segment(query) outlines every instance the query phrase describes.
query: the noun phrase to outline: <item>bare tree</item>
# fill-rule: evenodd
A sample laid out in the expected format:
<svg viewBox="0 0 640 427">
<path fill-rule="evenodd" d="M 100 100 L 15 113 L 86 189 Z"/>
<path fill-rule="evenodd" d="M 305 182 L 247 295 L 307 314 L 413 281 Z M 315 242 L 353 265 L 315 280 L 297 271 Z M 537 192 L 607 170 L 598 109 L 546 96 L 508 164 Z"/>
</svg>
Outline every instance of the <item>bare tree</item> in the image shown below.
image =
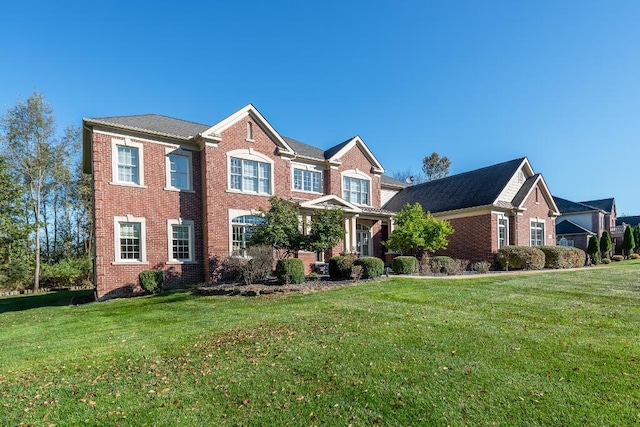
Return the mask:
<svg viewBox="0 0 640 427">
<path fill-rule="evenodd" d="M 429 181 L 446 177 L 449 173 L 449 170 L 451 163 L 447 156 L 440 157 L 439 153 L 433 152 L 430 156 L 426 156 L 423 160 L 423 166 L 422 168 L 425 175 L 427 181 Z"/>
</svg>

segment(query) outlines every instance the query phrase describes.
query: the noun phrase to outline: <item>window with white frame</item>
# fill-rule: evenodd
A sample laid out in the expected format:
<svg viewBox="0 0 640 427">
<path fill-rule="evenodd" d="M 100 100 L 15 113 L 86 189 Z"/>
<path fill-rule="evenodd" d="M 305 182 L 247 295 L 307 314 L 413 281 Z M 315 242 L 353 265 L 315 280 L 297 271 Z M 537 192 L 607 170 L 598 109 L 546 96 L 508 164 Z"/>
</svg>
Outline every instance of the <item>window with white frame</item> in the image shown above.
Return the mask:
<svg viewBox="0 0 640 427">
<path fill-rule="evenodd" d="M 509 245 L 508 244 L 509 239 L 508 234 L 508 218 L 503 216 L 498 218 L 498 248 Z"/>
<path fill-rule="evenodd" d="M 136 186 L 143 186 L 144 169 L 143 166 L 143 148 L 142 144 L 133 142 L 127 138 L 123 140 L 115 139 L 112 140 L 112 184 Z"/>
<path fill-rule="evenodd" d="M 231 254 L 233 255 L 246 256 L 246 251 L 247 245 L 251 238 L 252 234 L 252 230 L 254 226 L 265 223 L 266 221 L 263 217 L 252 215 L 241 215 L 231 219 Z"/>
<path fill-rule="evenodd" d="M 130 216 L 116 217 L 114 219 L 115 263 L 133 263 L 146 262 L 145 237 L 145 218 L 138 218 Z"/>
<path fill-rule="evenodd" d="M 352 176 L 343 176 L 343 199 L 355 204 L 362 205 L 370 205 L 370 184 L 369 180 Z"/>
<path fill-rule="evenodd" d="M 293 184 L 294 190 L 308 192 L 321 193 L 322 183 L 322 173 L 318 171 L 301 169 L 299 168 L 294 168 L 293 173 Z"/>
<path fill-rule="evenodd" d="M 272 173 L 273 175 L 272 161 L 268 157 L 256 152 L 252 149 L 246 150 L 237 150 L 227 153 L 228 157 L 229 179 L 229 190 L 234 191 L 268 195 L 272 194 Z"/>
<path fill-rule="evenodd" d="M 530 227 L 530 246 L 543 246 L 544 244 L 545 223 L 543 221 L 535 220 L 531 220 Z"/>
<path fill-rule="evenodd" d="M 169 254 L 169 262 L 178 262 L 176 263 L 190 262 L 194 262 L 194 222 L 191 220 L 180 220 L 168 220 Z"/>
<path fill-rule="evenodd" d="M 192 165 L 192 152 L 190 151 L 179 149 L 166 149 L 166 189 L 173 190 L 191 191 L 193 188 Z"/>
</svg>

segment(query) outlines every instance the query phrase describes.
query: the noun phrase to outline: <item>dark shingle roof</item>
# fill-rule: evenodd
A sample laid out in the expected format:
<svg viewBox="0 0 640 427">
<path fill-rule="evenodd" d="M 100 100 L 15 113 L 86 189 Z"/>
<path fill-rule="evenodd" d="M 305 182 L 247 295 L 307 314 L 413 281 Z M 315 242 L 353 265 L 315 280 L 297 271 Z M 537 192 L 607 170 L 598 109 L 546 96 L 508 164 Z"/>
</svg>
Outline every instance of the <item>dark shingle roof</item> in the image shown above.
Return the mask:
<svg viewBox="0 0 640 427">
<path fill-rule="evenodd" d="M 569 201 L 569 200 L 554 196 L 553 198 L 561 214 L 579 213 L 592 211 L 599 210 L 599 208 L 581 203 Z"/>
<path fill-rule="evenodd" d="M 283 137 L 283 138 L 296 154 L 302 156 L 323 161 L 325 160 L 325 156 L 324 151 L 316 147 L 309 145 L 288 137 Z"/>
<path fill-rule="evenodd" d="M 526 197 L 536 183 L 541 174 L 535 174 L 527 179 L 521 187 L 515 197 L 513 198 L 512 203 L 513 206 L 520 206 L 524 201 Z"/>
<path fill-rule="evenodd" d="M 386 175 L 381 175 L 381 183 L 384 187 L 385 186 L 395 187 L 404 188 L 410 185 L 409 184 L 405 182 Z"/>
<path fill-rule="evenodd" d="M 603 199 L 587 201 L 581 201 L 580 203 L 584 205 L 591 206 L 609 213 L 613 212 L 613 207 L 615 202 L 615 198 L 606 198 L 608 199 Z"/>
<path fill-rule="evenodd" d="M 618 226 L 622 226 L 624 224 L 622 223 L 627 224 L 633 226 L 633 227 L 637 226 L 640 222 L 640 216 L 623 216 L 621 217 L 617 217 L 616 221 L 616 225 Z"/>
<path fill-rule="evenodd" d="M 326 159 L 330 159 L 331 157 L 337 153 L 345 146 L 355 138 L 356 137 L 352 137 L 341 143 L 334 146 L 330 148 L 324 152 L 324 155 Z"/>
<path fill-rule="evenodd" d="M 424 210 L 434 213 L 480 206 L 492 205 L 526 158 L 520 158 L 506 162 L 424 183 L 406 187 L 393 197 L 383 208 L 392 211 L 398 211 L 408 204 L 417 202 L 421 204 Z"/>
<path fill-rule="evenodd" d="M 85 120 L 91 123 L 117 127 L 132 130 L 151 133 L 165 136 L 176 137 L 182 139 L 188 139 L 208 129 L 210 126 L 205 125 L 173 118 L 166 116 L 154 114 L 146 114 L 144 115 L 122 116 L 99 118 L 89 118 Z"/>
<path fill-rule="evenodd" d="M 555 226 L 556 235 L 577 234 L 596 234 L 591 231 L 569 220 L 564 220 Z"/>
</svg>

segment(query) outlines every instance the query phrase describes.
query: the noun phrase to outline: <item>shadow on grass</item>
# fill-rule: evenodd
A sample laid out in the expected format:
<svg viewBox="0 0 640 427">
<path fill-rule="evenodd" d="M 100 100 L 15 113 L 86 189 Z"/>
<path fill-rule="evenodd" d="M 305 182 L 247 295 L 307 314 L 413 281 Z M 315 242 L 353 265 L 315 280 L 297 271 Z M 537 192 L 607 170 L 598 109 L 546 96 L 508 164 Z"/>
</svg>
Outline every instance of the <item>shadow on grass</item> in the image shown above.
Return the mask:
<svg viewBox="0 0 640 427">
<path fill-rule="evenodd" d="M 94 300 L 94 292 L 91 288 L 87 290 L 65 291 L 56 291 L 39 294 L 23 295 L 11 297 L 0 298 L 0 313 L 26 310 L 35 308 L 61 306 L 90 302 Z"/>
</svg>

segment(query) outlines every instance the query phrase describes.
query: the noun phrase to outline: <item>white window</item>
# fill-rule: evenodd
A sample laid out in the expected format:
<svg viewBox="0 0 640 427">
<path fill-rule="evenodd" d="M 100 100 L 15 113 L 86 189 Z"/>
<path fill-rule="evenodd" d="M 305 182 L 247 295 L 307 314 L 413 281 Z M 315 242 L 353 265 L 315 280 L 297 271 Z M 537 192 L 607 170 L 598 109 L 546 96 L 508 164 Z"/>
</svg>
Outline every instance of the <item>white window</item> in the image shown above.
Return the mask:
<svg viewBox="0 0 640 427">
<path fill-rule="evenodd" d="M 144 177 L 143 158 L 143 144 L 132 142 L 127 138 L 123 140 L 112 139 L 112 184 L 135 186 L 143 186 Z"/>
<path fill-rule="evenodd" d="M 371 229 L 365 225 L 361 224 L 356 224 L 356 250 L 362 257 L 366 257 L 370 256 L 371 252 Z"/>
<path fill-rule="evenodd" d="M 227 153 L 228 157 L 229 179 L 229 187 L 230 191 L 235 191 L 251 193 L 268 195 L 272 194 L 272 160 L 265 156 L 256 152 L 252 149 L 247 150 L 237 150 Z"/>
<path fill-rule="evenodd" d="M 193 190 L 192 163 L 192 152 L 190 151 L 179 149 L 168 149 L 166 151 L 166 189 L 171 190 L 176 190 L 189 191 Z"/>
<path fill-rule="evenodd" d="M 247 245 L 251 238 L 252 233 L 252 229 L 255 225 L 265 223 L 266 220 L 262 217 L 253 215 L 241 215 L 231 219 L 231 233 L 232 237 L 231 242 L 231 254 L 233 255 L 246 256 L 246 251 Z"/>
<path fill-rule="evenodd" d="M 536 220 L 531 220 L 530 227 L 530 246 L 544 246 L 545 222 Z"/>
<path fill-rule="evenodd" d="M 293 184 L 294 190 L 299 191 L 312 192 L 317 193 L 321 193 L 322 173 L 317 171 L 310 170 L 306 170 L 295 168 L 293 172 Z"/>
<path fill-rule="evenodd" d="M 559 239 L 557 243 L 560 246 L 565 246 L 574 247 L 575 243 L 574 240 L 567 239 L 564 237 L 563 237 Z"/>
<path fill-rule="evenodd" d="M 115 264 L 124 263 L 137 263 L 146 262 L 146 251 L 145 218 L 137 218 L 129 215 L 114 218 L 114 222 Z"/>
<path fill-rule="evenodd" d="M 194 262 L 194 222 L 190 220 L 168 220 L 168 243 L 169 263 L 175 263 Z"/>
<path fill-rule="evenodd" d="M 370 190 L 370 182 L 368 176 L 358 171 L 348 171 L 343 174 L 342 183 L 342 187 L 343 199 L 355 204 L 362 205 L 371 205 Z"/>
<path fill-rule="evenodd" d="M 508 217 L 498 217 L 498 248 L 508 245 Z"/>
</svg>

